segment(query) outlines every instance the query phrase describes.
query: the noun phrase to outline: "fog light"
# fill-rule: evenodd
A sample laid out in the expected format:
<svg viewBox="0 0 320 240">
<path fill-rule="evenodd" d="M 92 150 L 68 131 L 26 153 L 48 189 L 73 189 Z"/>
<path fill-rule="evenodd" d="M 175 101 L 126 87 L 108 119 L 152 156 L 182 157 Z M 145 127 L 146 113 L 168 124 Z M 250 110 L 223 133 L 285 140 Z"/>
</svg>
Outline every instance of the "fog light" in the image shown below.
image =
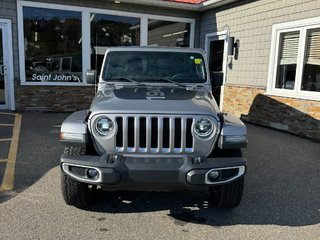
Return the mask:
<svg viewBox="0 0 320 240">
<path fill-rule="evenodd" d="M 87 169 L 86 174 L 88 178 L 93 179 L 97 179 L 99 175 L 99 172 L 95 169 Z"/>
<path fill-rule="evenodd" d="M 212 171 L 208 173 L 208 176 L 209 180 L 214 180 L 218 178 L 220 174 L 219 171 Z"/>
</svg>

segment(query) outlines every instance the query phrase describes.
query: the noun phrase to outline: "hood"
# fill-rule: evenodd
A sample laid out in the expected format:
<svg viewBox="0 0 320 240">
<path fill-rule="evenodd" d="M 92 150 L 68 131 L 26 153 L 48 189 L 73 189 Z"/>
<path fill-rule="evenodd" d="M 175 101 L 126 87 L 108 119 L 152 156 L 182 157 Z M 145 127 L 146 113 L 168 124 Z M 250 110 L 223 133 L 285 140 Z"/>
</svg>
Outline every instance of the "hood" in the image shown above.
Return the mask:
<svg viewBox="0 0 320 240">
<path fill-rule="evenodd" d="M 158 114 L 174 114 L 181 115 L 185 114 L 200 115 L 216 115 L 219 110 L 210 91 L 205 91 L 202 87 L 195 90 L 188 90 L 183 88 L 168 86 L 164 87 L 152 86 L 148 87 L 134 86 L 117 86 L 115 87 L 109 87 L 99 90 L 91 105 L 90 110 L 93 114 L 104 113 L 124 113 L 131 114 L 135 113 Z"/>
</svg>

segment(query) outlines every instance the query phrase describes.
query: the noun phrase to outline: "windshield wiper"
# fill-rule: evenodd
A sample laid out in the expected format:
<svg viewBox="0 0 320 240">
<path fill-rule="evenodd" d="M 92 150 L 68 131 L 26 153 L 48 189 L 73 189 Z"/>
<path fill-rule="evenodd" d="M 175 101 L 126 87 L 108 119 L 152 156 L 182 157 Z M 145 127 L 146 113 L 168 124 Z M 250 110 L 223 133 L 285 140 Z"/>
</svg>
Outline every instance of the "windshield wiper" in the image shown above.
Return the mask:
<svg viewBox="0 0 320 240">
<path fill-rule="evenodd" d="M 124 81 L 131 82 L 137 85 L 141 86 L 145 86 L 145 84 L 138 81 L 134 80 L 130 78 L 124 77 L 121 77 L 117 78 L 113 78 L 105 79 L 105 81 Z"/>
</svg>

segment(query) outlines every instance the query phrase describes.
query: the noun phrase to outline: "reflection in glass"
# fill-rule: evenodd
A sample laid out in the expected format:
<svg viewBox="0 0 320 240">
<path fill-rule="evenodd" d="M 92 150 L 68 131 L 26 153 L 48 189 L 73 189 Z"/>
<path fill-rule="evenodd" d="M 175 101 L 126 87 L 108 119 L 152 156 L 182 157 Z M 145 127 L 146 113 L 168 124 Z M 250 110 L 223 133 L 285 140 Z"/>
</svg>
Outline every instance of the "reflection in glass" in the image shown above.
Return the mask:
<svg viewBox="0 0 320 240">
<path fill-rule="evenodd" d="M 23 7 L 24 27 L 25 61 L 26 81 L 31 82 L 81 82 L 82 74 L 82 46 L 81 23 L 81 13 L 77 12 L 60 10 L 29 7 Z"/>
<path fill-rule="evenodd" d="M 224 55 L 223 57 L 224 51 L 224 44 L 225 40 L 215 40 L 210 42 L 210 52 L 209 57 L 210 55 L 209 62 L 209 67 L 210 71 L 215 72 L 222 72 L 223 70 L 223 63 Z"/>
<path fill-rule="evenodd" d="M 186 23 L 174 22 L 158 20 L 148 20 L 148 45 L 155 46 L 181 47 L 189 47 L 190 37 L 190 23 Z"/>
<path fill-rule="evenodd" d="M 297 64 L 297 60 L 299 45 L 299 37 L 300 31 L 295 31 L 297 32 L 293 32 L 281 33 L 280 35 L 279 58 L 278 63 L 276 79 L 276 83 L 275 87 L 277 88 L 288 89 L 293 90 L 294 89 L 296 73 Z"/>
<path fill-rule="evenodd" d="M 316 29 L 308 30 L 307 34 L 306 47 L 305 60 L 303 73 L 303 77 L 302 81 L 301 90 L 312 91 L 320 92 L 320 29 L 318 28 Z"/>
<path fill-rule="evenodd" d="M 203 56 L 198 53 L 176 52 L 163 52 L 141 51 L 115 51 L 108 53 L 107 61 L 103 73 L 103 80 L 108 81 L 125 81 L 129 79 L 136 81 L 150 82 L 172 83 L 169 81 L 174 81 L 180 83 L 202 83 L 206 82 L 206 74 Z"/>
<path fill-rule="evenodd" d="M 5 104 L 5 97 L 4 74 L 4 66 L 3 55 L 3 51 L 2 34 L 2 30 L 0 27 L 0 104 Z"/>
<path fill-rule="evenodd" d="M 92 50 L 91 61 L 91 69 L 94 69 L 100 72 L 103 59 L 107 47 L 114 46 L 140 46 L 140 19 L 136 18 L 120 16 L 107 15 L 101 14 L 92 14 L 90 19 L 91 23 L 91 46 Z"/>
<path fill-rule="evenodd" d="M 209 55 L 209 65 L 210 75 L 213 87 L 212 88 L 213 95 L 218 105 L 220 106 L 221 88 L 220 86 L 219 88 L 219 83 L 223 83 L 224 75 L 223 69 L 224 53 L 224 44 L 225 40 L 218 40 L 218 39 L 210 42 Z"/>
</svg>

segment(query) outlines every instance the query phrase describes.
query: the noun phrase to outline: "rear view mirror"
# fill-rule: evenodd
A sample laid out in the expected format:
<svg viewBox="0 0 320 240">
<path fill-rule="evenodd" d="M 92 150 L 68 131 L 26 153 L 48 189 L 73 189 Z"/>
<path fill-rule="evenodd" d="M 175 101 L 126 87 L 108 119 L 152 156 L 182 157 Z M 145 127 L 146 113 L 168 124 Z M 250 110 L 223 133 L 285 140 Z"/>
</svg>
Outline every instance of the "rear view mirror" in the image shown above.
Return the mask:
<svg viewBox="0 0 320 240">
<path fill-rule="evenodd" d="M 86 82 L 89 84 L 95 84 L 97 81 L 97 71 L 95 70 L 87 70 L 86 73 Z"/>
</svg>

